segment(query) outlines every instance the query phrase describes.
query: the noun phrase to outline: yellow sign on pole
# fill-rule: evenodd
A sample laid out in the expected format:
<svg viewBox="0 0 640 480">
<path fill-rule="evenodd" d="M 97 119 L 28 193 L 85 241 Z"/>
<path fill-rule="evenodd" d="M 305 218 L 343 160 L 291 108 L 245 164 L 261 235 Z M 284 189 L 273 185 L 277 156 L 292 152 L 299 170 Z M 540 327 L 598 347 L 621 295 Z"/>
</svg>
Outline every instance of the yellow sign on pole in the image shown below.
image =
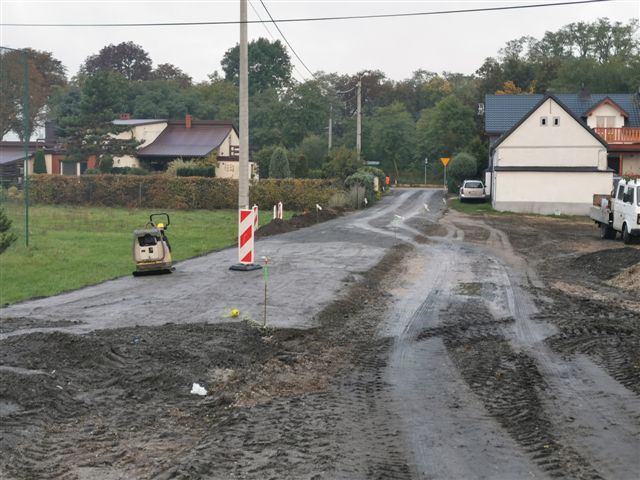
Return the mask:
<svg viewBox="0 0 640 480">
<path fill-rule="evenodd" d="M 445 168 L 448 164 L 450 160 L 450 158 L 448 157 L 444 157 L 439 159 Z"/>
</svg>

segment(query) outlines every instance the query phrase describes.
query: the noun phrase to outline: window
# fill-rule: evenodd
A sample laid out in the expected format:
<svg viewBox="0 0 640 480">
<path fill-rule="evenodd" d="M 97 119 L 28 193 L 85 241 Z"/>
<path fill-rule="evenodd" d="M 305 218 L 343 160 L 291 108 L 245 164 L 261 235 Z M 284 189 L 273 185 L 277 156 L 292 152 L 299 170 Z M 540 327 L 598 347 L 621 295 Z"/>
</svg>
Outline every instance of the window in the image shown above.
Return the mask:
<svg viewBox="0 0 640 480">
<path fill-rule="evenodd" d="M 618 188 L 618 193 L 616 197 L 618 200 L 622 200 L 623 199 L 624 191 L 624 186 L 622 185 L 621 184 Z"/>
<path fill-rule="evenodd" d="M 543 126 L 547 126 L 547 117 L 541 117 L 540 120 L 540 125 Z"/>
<path fill-rule="evenodd" d="M 640 205 L 640 186 L 638 186 L 636 190 L 636 203 L 639 207 Z"/>
<path fill-rule="evenodd" d="M 86 161 L 84 162 L 80 162 L 80 173 L 81 175 L 84 174 L 87 169 L 87 163 Z M 119 160 L 118 161 L 119 163 Z"/>
<path fill-rule="evenodd" d="M 553 126 L 559 126 L 560 124 L 560 117 L 553 117 Z"/>
<path fill-rule="evenodd" d="M 75 162 L 67 161 L 63 161 L 62 164 L 62 175 L 72 176 L 76 176 L 77 174 L 77 163 Z"/>
<path fill-rule="evenodd" d="M 596 116 L 596 127 L 599 128 L 614 128 L 615 126 L 615 116 Z"/>
</svg>

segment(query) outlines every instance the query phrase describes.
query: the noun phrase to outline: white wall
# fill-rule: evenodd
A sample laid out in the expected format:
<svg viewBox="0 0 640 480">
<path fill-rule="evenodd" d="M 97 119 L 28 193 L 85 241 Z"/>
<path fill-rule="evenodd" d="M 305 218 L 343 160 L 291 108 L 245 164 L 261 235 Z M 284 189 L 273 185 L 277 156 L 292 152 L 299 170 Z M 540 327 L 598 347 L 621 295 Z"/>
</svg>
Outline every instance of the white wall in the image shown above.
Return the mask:
<svg viewBox="0 0 640 480">
<path fill-rule="evenodd" d="M 624 127 L 624 118 L 618 109 L 608 104 L 605 103 L 598 106 L 587 118 L 587 124 L 592 128 L 597 128 L 597 116 L 615 116 L 615 124 L 612 128 L 620 128 Z"/>
<path fill-rule="evenodd" d="M 500 172 L 493 172 L 493 190 L 492 205 L 496 210 L 546 214 L 560 213 L 565 214 L 588 214 L 594 194 L 607 194 L 611 192 L 613 176 L 611 172 Z"/>
<path fill-rule="evenodd" d="M 137 148 L 141 148 L 155 141 L 157 138 L 167 126 L 167 122 L 159 122 L 157 123 L 135 126 L 130 130 L 119 133 L 115 138 L 126 140 L 133 138 L 143 142 Z M 137 158 L 133 156 L 124 156 L 120 157 L 114 157 L 114 167 L 140 167 L 140 164 Z"/>
<path fill-rule="evenodd" d="M 552 99 L 548 99 L 513 132 L 497 147 L 494 162 L 495 166 L 525 166 L 552 167 L 556 166 L 573 167 L 597 167 L 601 169 L 606 169 L 607 160 L 606 149 L 597 139 Z M 541 118 L 546 118 L 546 125 L 541 125 Z M 555 118 L 559 120 L 559 125 L 554 125 Z"/>
<path fill-rule="evenodd" d="M 230 149 L 231 145 L 239 146 L 239 140 L 238 136 L 234 130 L 232 129 L 229 134 L 222 143 L 218 149 L 218 155 L 224 157 L 230 156 Z"/>
<path fill-rule="evenodd" d="M 622 175 L 640 175 L 640 154 L 631 154 L 625 153 L 621 154 L 622 160 Z"/>
<path fill-rule="evenodd" d="M 215 176 L 219 178 L 239 179 L 239 161 L 218 161 L 218 165 L 215 170 Z M 249 171 L 248 180 L 255 176 L 257 165 L 253 162 L 249 162 Z"/>
</svg>

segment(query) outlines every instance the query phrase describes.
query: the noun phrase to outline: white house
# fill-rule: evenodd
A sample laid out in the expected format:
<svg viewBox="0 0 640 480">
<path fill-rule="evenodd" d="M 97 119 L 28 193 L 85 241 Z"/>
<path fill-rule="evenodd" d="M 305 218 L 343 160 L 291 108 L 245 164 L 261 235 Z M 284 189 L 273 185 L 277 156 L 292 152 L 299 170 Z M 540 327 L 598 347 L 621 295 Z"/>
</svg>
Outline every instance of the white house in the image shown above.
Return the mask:
<svg viewBox="0 0 640 480">
<path fill-rule="evenodd" d="M 492 204 L 496 210 L 544 214 L 588 214 L 594 193 L 610 193 L 612 186 L 613 170 L 607 167 L 607 143 L 553 95 L 547 95 L 493 144 L 489 176 Z"/>
</svg>

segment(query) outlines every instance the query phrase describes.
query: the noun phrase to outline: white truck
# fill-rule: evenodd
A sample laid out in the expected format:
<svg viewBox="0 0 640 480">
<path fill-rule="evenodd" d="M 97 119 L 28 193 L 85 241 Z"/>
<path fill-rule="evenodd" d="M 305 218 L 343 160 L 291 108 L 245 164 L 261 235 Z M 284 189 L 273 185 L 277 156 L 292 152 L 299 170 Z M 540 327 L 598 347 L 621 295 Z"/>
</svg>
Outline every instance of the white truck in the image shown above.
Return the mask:
<svg viewBox="0 0 640 480">
<path fill-rule="evenodd" d="M 591 209 L 590 214 L 591 219 L 600 227 L 602 239 L 615 239 L 619 231 L 625 244 L 630 244 L 634 237 L 640 238 L 640 179 L 626 180 L 622 179 L 616 185 L 611 195 L 594 195 L 594 205 Z"/>
</svg>

